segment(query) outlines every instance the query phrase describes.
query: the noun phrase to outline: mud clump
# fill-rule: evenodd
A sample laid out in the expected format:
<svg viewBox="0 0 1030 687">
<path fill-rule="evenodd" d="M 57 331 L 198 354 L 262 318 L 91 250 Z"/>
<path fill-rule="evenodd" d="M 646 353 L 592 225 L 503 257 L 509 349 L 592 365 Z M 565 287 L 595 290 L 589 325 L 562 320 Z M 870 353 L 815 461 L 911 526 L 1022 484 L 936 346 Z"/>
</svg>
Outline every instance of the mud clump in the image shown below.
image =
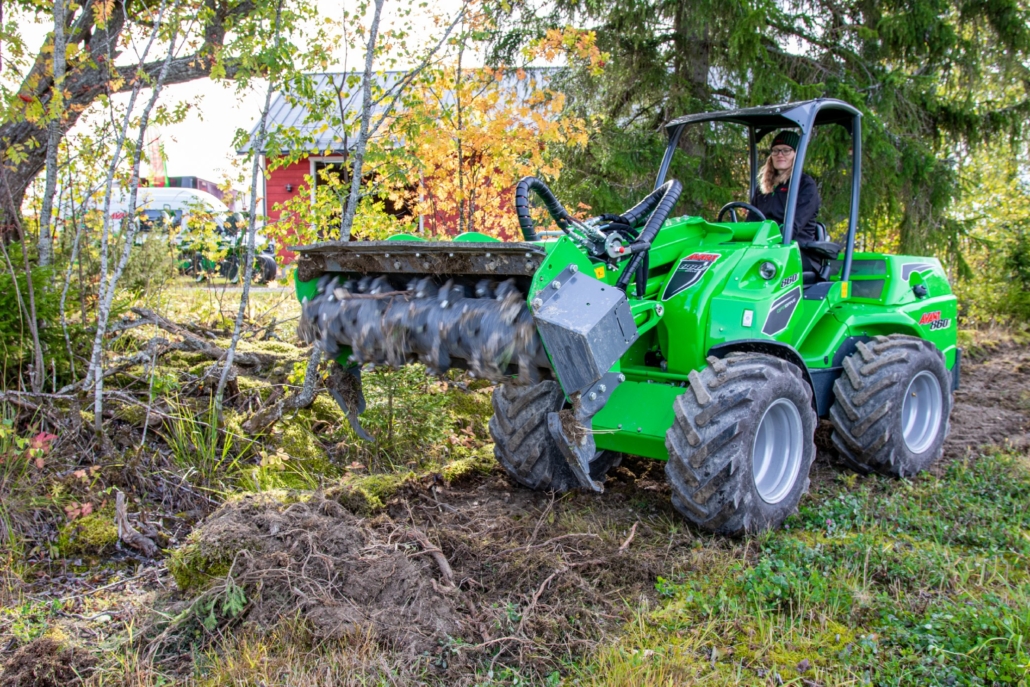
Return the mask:
<svg viewBox="0 0 1030 687">
<path fill-rule="evenodd" d="M 80 649 L 64 646 L 50 638 L 40 638 L 18 649 L 0 672 L 0 687 L 68 687 L 79 684 L 93 672 L 95 661 L 90 654 Z"/>
<path fill-rule="evenodd" d="M 300 617 L 317 639 L 340 639 L 367 635 L 400 653 L 413 656 L 429 650 L 460 631 L 456 610 L 435 579 L 441 575 L 430 556 L 422 556 L 416 538 L 399 527 L 374 527 L 334 501 L 317 496 L 306 502 L 285 503 L 260 496 L 251 496 L 226 504 L 205 521 L 169 564 L 181 590 L 200 599 L 232 588 L 242 589 L 247 602 L 237 619 L 267 629 L 283 619 Z"/>
</svg>

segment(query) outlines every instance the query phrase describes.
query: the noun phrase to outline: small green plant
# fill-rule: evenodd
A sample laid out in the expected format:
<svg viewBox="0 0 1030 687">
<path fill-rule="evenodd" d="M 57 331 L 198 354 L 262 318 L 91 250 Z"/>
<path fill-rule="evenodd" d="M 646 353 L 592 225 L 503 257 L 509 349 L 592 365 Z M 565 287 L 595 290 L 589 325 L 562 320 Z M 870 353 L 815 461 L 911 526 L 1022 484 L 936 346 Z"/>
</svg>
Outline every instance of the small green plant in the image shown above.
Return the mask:
<svg viewBox="0 0 1030 687">
<path fill-rule="evenodd" d="M 214 632 L 221 623 L 237 618 L 245 610 L 247 603 L 247 597 L 244 589 L 234 583 L 231 577 L 227 577 L 224 589 L 220 593 L 207 595 L 197 602 L 195 609 L 203 627 L 209 632 Z"/>
<path fill-rule="evenodd" d="M 188 479 L 198 486 L 215 491 L 226 491 L 238 477 L 240 457 L 251 448 L 253 443 L 227 432 L 220 431 L 217 409 L 212 398 L 205 409 L 198 413 L 185 402 L 173 403 L 169 416 L 159 433 L 171 450 L 173 459 L 177 466 L 185 472 Z M 238 440 L 242 444 L 237 447 Z"/>
</svg>

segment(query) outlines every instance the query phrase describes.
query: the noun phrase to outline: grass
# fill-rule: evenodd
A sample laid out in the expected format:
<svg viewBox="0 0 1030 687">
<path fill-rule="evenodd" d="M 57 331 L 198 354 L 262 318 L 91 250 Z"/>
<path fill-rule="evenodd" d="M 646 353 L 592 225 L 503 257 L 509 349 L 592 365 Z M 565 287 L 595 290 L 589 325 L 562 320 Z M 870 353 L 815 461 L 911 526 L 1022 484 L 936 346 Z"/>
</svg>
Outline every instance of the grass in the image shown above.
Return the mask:
<svg viewBox="0 0 1030 687">
<path fill-rule="evenodd" d="M 847 477 L 809 497 L 785 530 L 746 542 L 734 551 L 697 549 L 687 567 L 694 570 L 672 579 L 659 579 L 656 589 L 664 601 L 656 610 L 639 609 L 624 636 L 575 671 L 575 683 L 597 685 L 660 685 L 689 683 L 719 685 L 786 684 L 855 685 L 1027 685 L 1030 678 L 1030 588 L 1027 558 L 1030 552 L 1030 471 L 1026 457 L 996 455 L 950 465 L 941 477 L 922 476 L 911 482 Z"/>
</svg>

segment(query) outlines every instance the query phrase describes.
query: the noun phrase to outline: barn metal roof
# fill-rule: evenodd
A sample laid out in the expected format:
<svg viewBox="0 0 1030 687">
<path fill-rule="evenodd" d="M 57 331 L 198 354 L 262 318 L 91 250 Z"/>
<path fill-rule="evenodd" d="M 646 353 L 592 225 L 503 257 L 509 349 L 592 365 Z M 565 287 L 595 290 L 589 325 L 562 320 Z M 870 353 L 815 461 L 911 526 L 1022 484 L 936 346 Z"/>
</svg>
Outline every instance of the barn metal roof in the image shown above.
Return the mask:
<svg viewBox="0 0 1030 687">
<path fill-rule="evenodd" d="M 354 146 L 353 134 L 345 144 L 338 129 L 325 126 L 325 122 L 313 115 L 306 103 L 324 97 L 332 97 L 334 91 L 339 93 L 339 103 L 348 114 L 348 119 L 355 121 L 362 105 L 361 72 L 335 72 L 304 75 L 305 79 L 289 91 L 276 93 L 270 105 L 268 120 L 268 131 L 290 132 L 292 140 L 304 142 L 302 146 L 313 153 L 328 151 L 332 154 L 342 154 Z M 524 94 L 532 85 L 556 72 L 556 68 L 532 68 L 524 70 L 527 78 L 519 79 L 515 72 L 506 72 L 502 79 L 502 87 Z M 373 92 L 382 92 L 397 84 L 408 72 L 398 71 L 377 72 L 373 77 L 377 83 Z M 243 155 L 251 150 L 251 143 L 257 135 L 260 121 L 256 121 L 251 128 L 249 141 L 235 152 Z M 453 92 L 447 91 L 441 98 L 441 108 L 454 103 Z M 373 103 L 373 120 L 383 112 L 385 103 Z"/>
</svg>

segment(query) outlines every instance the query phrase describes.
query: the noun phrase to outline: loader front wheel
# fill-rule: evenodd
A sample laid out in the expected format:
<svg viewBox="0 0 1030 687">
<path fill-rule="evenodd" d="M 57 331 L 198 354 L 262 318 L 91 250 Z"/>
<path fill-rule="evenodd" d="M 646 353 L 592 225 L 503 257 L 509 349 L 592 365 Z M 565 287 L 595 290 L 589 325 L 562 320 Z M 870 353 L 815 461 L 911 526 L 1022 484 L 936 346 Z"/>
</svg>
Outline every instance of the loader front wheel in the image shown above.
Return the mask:
<svg viewBox="0 0 1030 687">
<path fill-rule="evenodd" d="M 829 413 L 833 428 L 832 440 L 837 451 L 849 466 L 862 473 L 878 472 L 890 476 L 912 476 L 927 468 L 942 455 L 952 403 L 950 389 L 951 377 L 938 350 L 930 343 L 912 336 L 893 334 L 857 344 L 857 351 L 843 360 L 844 371 L 834 384 L 835 401 Z"/>
<path fill-rule="evenodd" d="M 495 457 L 506 471 L 517 483 L 535 490 L 565 492 L 580 485 L 549 431 L 547 417 L 550 412 L 560 411 L 566 398 L 557 382 L 549 380 L 530 386 L 498 385 L 493 394 L 494 415 L 489 422 L 489 429 L 495 444 Z"/>
<path fill-rule="evenodd" d="M 711 357 L 704 371 L 690 373 L 690 389 L 674 401 L 675 419 L 665 438 L 669 459 L 665 467 L 674 506 L 688 521 L 710 532 L 731 536 L 777 528 L 795 509 L 808 486 L 808 472 L 815 455 L 814 436 L 817 417 L 812 405 L 812 393 L 799 368 L 776 357 L 755 353 L 733 353 L 723 359 Z"/>
</svg>

